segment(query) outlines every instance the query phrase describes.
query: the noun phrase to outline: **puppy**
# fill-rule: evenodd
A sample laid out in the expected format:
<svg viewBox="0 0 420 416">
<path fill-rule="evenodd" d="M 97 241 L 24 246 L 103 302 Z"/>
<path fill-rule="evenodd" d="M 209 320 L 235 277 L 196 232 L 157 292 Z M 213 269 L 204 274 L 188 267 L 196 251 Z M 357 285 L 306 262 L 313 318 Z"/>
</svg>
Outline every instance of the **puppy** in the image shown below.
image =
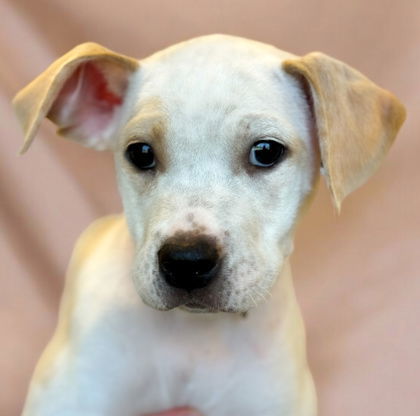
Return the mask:
<svg viewBox="0 0 420 416">
<path fill-rule="evenodd" d="M 59 59 L 15 97 L 14 105 L 26 136 L 22 151 L 27 151 L 44 116 L 57 125 L 59 134 L 96 149 L 113 151 L 125 214 L 99 219 L 85 231 L 76 245 L 69 269 L 56 332 L 36 368 L 24 410 L 24 416 L 135 416 L 182 406 L 194 406 L 206 416 L 316 416 L 316 395 L 306 359 L 304 329 L 293 289 L 289 262 L 295 225 L 312 194 L 321 170 L 338 211 L 343 198 L 366 181 L 382 161 L 405 117 L 405 110 L 396 98 L 347 65 L 319 52 L 298 57 L 265 44 L 230 36 L 210 35 L 181 43 L 140 61 L 111 51 L 93 43 L 81 44 Z"/>
</svg>

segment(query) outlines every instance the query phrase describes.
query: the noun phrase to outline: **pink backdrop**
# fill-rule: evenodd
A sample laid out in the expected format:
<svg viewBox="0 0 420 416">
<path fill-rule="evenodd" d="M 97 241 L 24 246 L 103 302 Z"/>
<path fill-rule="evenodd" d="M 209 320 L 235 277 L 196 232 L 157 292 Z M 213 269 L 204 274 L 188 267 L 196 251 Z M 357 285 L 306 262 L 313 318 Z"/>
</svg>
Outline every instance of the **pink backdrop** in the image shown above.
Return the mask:
<svg viewBox="0 0 420 416">
<path fill-rule="evenodd" d="M 416 416 L 420 414 L 420 229 L 419 142 L 420 120 L 420 6 L 418 1 L 372 0 L 368 1 L 240 0 L 130 0 L 36 0 L 0 0 L 1 29 L 0 34 L 0 192 L 1 258 L 0 281 L 0 415 L 18 416 L 33 366 L 53 329 L 66 266 L 75 238 L 95 217 L 120 210 L 110 155 L 87 150 L 55 137 L 53 128 L 46 122 L 29 154 L 19 158 L 16 154 L 23 137 L 8 102 L 14 93 L 39 73 L 54 59 L 78 43 L 93 40 L 125 54 L 142 57 L 170 44 L 198 35 L 219 32 L 243 36 L 271 43 L 297 54 L 320 50 L 347 62 L 396 94 L 407 105 L 409 116 L 385 164 L 369 183 L 345 201 L 340 217 L 334 214 L 323 184 L 312 207 L 299 228 L 293 261 L 295 279 L 308 330 L 309 355 L 319 394 L 321 416 Z"/>
</svg>

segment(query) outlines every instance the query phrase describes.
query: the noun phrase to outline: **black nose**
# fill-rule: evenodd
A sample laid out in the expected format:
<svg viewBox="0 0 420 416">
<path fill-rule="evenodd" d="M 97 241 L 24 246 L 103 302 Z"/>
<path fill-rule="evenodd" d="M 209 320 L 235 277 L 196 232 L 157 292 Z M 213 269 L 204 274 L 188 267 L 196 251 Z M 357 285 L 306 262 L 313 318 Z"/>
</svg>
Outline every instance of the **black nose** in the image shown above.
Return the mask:
<svg viewBox="0 0 420 416">
<path fill-rule="evenodd" d="M 206 236 L 196 237 L 186 235 L 181 237 L 174 237 L 166 241 L 162 246 L 158 253 L 158 258 L 160 271 L 167 283 L 171 286 L 189 291 L 207 286 L 216 275 L 219 267 L 220 259 L 219 253 L 216 245 L 214 241 Z"/>
</svg>

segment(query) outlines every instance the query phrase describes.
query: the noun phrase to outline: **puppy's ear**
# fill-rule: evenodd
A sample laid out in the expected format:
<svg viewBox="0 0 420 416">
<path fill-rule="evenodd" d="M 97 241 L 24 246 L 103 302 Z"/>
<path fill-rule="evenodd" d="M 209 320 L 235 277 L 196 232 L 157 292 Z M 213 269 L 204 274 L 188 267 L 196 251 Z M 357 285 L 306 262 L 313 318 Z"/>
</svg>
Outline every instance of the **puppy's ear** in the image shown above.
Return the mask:
<svg viewBox="0 0 420 416">
<path fill-rule="evenodd" d="M 58 126 L 58 133 L 66 137 L 79 141 L 86 146 L 95 148 L 99 150 L 111 148 L 110 140 L 117 127 L 122 105 L 125 98 L 130 77 L 138 67 L 138 61 L 132 58 L 117 54 L 95 43 L 85 43 L 76 47 L 56 61 L 39 76 L 16 95 L 13 102 L 17 116 L 24 129 L 25 140 L 20 153 L 25 152 L 31 144 L 43 118 L 47 117 Z"/>
<path fill-rule="evenodd" d="M 287 60 L 282 64 L 285 71 L 299 78 L 308 89 L 308 97 L 314 114 L 324 173 L 336 208 L 339 210 L 342 201 L 347 195 L 365 182 L 376 170 L 392 143 L 405 118 L 405 109 L 395 96 L 376 85 L 359 72 L 345 64 L 321 53 L 315 52 L 299 58 Z"/>
</svg>

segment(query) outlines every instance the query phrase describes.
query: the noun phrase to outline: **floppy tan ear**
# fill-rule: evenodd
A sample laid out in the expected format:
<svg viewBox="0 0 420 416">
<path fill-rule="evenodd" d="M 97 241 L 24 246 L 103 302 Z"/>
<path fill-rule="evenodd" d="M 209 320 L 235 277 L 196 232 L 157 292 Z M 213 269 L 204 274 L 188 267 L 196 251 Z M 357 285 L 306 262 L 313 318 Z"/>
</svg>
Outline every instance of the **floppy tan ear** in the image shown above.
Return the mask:
<svg viewBox="0 0 420 416">
<path fill-rule="evenodd" d="M 17 94 L 13 100 L 13 104 L 18 118 L 23 127 L 25 138 L 21 153 L 27 150 L 34 138 L 43 118 L 47 117 L 57 124 L 59 134 L 78 141 L 87 146 L 102 150 L 110 147 L 110 139 L 115 131 L 131 75 L 138 67 L 138 61 L 132 58 L 115 53 L 95 43 L 84 43 L 76 47 L 56 61 L 39 76 Z"/>
<path fill-rule="evenodd" d="M 359 72 L 344 63 L 318 52 L 314 52 L 302 57 L 285 61 L 282 66 L 286 72 L 297 77 L 309 87 L 309 100 L 314 114 L 324 172 L 335 205 L 339 211 L 343 199 L 351 192 L 364 183 L 376 170 L 392 143 L 405 118 L 405 109 L 395 96 L 376 85 Z"/>
</svg>

